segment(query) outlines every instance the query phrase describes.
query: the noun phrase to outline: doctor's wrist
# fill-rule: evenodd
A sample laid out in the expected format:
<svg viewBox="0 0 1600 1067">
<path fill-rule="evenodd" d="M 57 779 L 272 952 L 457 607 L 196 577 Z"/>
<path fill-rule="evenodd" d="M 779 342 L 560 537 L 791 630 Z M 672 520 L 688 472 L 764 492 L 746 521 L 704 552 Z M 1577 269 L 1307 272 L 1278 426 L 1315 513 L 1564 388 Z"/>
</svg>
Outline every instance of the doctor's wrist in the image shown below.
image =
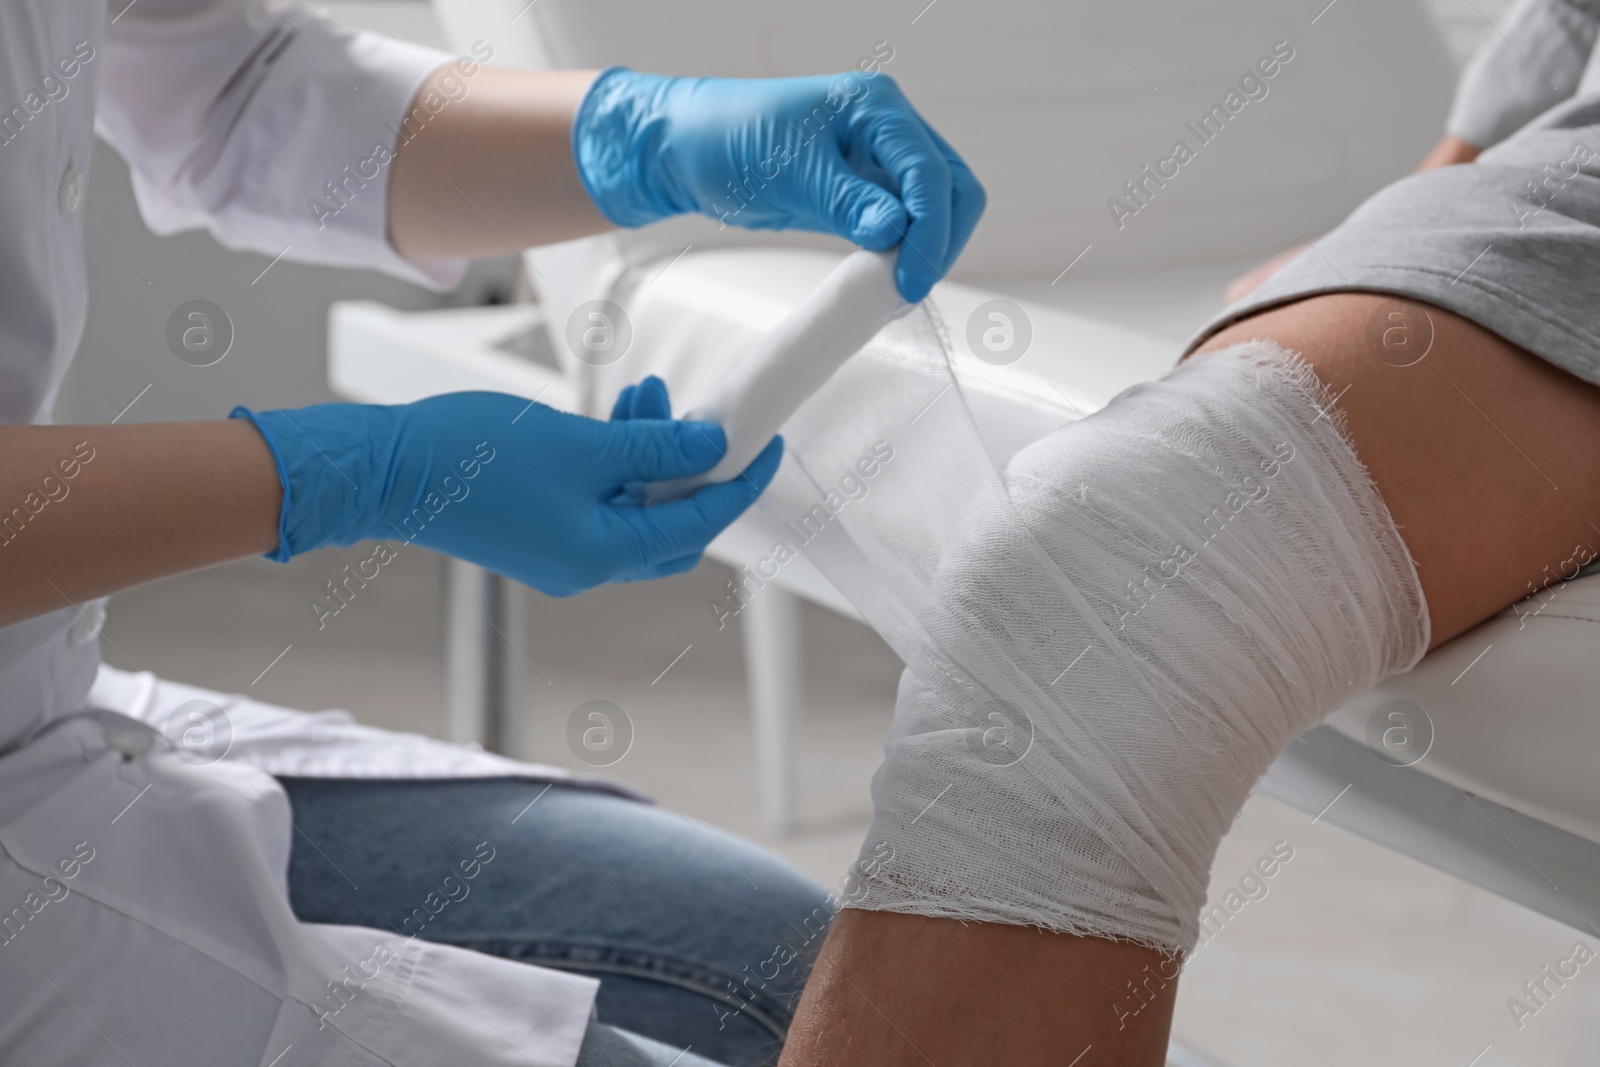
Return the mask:
<svg viewBox="0 0 1600 1067">
<path fill-rule="evenodd" d="M 667 114 L 674 98 L 685 92 L 688 79 L 641 73 L 621 66 L 604 70 L 589 87 L 573 119 L 572 152 L 583 187 L 602 214 L 616 226 L 636 227 L 699 209 L 693 200 L 672 176 L 667 158 L 671 131 Z"/>
<path fill-rule="evenodd" d="M 282 491 L 276 547 L 265 555 L 280 563 L 317 548 L 385 537 L 377 527 L 393 489 L 392 461 L 403 409 L 378 405 L 331 403 L 296 409 L 257 412 L 242 406 L 234 408 L 228 418 L 248 420 L 260 434 L 271 453 Z"/>
</svg>

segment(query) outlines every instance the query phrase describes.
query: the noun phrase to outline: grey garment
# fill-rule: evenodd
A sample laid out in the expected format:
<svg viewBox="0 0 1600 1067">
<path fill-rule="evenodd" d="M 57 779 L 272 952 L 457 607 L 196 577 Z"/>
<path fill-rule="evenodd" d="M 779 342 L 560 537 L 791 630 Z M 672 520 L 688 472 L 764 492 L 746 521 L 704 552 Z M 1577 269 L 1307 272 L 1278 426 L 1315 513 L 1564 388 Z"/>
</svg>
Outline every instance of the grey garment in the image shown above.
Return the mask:
<svg viewBox="0 0 1600 1067">
<path fill-rule="evenodd" d="M 720 1065 L 693 1054 L 691 1050 L 678 1049 L 642 1036 L 591 1020 L 582 1043 L 575 1067 L 720 1067 Z"/>
<path fill-rule="evenodd" d="M 1253 293 L 1223 311 L 1198 333 L 1191 348 L 1225 325 L 1256 312 L 1319 293 L 1356 290 L 1390 293 L 1443 307 L 1474 322 L 1587 381 L 1600 384 L 1600 125 L 1600 94 L 1561 104 L 1471 164 L 1444 167 L 1403 178 L 1373 195 L 1332 232 L 1292 260 Z"/>
<path fill-rule="evenodd" d="M 1495 146 L 1550 108 L 1572 97 L 1580 86 L 1600 32 L 1600 0 L 1518 0 L 1463 70 L 1447 125 L 1448 131 L 1481 148 Z"/>
</svg>

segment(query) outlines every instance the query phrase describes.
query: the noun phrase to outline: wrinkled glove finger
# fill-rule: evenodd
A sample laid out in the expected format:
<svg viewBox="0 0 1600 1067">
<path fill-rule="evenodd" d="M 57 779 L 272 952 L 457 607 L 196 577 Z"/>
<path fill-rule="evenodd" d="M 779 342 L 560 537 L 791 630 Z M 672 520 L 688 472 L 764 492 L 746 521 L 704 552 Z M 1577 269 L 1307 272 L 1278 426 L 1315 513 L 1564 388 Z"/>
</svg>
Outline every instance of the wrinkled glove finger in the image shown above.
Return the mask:
<svg viewBox="0 0 1600 1067">
<path fill-rule="evenodd" d="M 774 477 L 782 457 L 782 439 L 776 437 L 739 476 L 728 481 L 704 486 L 686 498 L 649 507 L 608 509 L 613 519 L 620 523 L 635 549 L 634 560 L 638 569 L 645 569 L 701 551 L 756 500 Z"/>
<path fill-rule="evenodd" d="M 619 486 L 632 482 L 651 482 L 691 476 L 711 469 L 726 453 L 726 437 L 721 427 L 713 423 L 649 418 L 631 418 L 626 420 L 599 424 L 600 438 L 594 468 L 606 485 Z M 633 403 L 639 403 L 637 391 Z"/>
<path fill-rule="evenodd" d="M 914 303 L 924 298 L 943 274 L 952 230 L 952 173 L 943 151 L 930 137 L 923 121 L 905 104 L 903 109 L 881 115 L 869 136 L 874 157 L 898 186 L 900 199 L 909 216 L 896 267 L 896 282 L 903 298 Z"/>
<path fill-rule="evenodd" d="M 633 397 L 630 417 L 636 419 L 656 419 L 665 420 L 673 417 L 667 385 L 659 376 L 649 375 L 638 384 Z"/>
<path fill-rule="evenodd" d="M 609 418 L 614 421 L 623 421 L 633 417 L 632 412 L 633 401 L 638 387 L 633 384 L 629 384 L 620 391 L 613 405 Z"/>
<path fill-rule="evenodd" d="M 987 194 L 977 177 L 961 156 L 950 146 L 934 128 L 923 120 L 923 127 L 930 138 L 944 155 L 951 172 L 952 194 L 951 228 L 945 257 L 941 266 L 941 273 L 948 273 L 963 250 L 979 222 L 987 204 Z"/>
<path fill-rule="evenodd" d="M 908 222 L 908 214 L 904 206 L 893 193 L 852 170 L 848 161 L 839 153 L 823 194 L 825 202 L 818 206 L 821 216 L 819 228 L 845 238 L 855 244 L 873 251 L 885 251 L 900 243 Z"/>
</svg>

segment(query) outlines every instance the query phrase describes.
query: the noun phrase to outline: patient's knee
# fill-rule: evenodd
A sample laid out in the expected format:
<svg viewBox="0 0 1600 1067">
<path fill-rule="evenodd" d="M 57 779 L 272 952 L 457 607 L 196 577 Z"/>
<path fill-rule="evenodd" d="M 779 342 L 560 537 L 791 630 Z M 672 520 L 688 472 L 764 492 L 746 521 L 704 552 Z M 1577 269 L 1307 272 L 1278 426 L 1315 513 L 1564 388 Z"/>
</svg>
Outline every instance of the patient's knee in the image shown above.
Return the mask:
<svg viewBox="0 0 1600 1067">
<path fill-rule="evenodd" d="M 1181 952 L 1190 948 L 1214 850 L 1254 782 L 1288 741 L 1350 695 L 1418 659 L 1428 642 L 1420 587 L 1398 533 L 1335 420 L 1330 400 L 1304 363 L 1268 344 L 1218 354 L 1122 396 L 1104 410 L 1019 452 L 1005 474 L 1012 506 L 982 513 L 946 539 L 924 620 L 939 650 L 907 665 L 886 763 L 874 785 L 879 811 L 869 843 L 888 840 L 896 856 L 866 907 L 1037 925 L 1067 932 L 1119 937 Z"/>
</svg>

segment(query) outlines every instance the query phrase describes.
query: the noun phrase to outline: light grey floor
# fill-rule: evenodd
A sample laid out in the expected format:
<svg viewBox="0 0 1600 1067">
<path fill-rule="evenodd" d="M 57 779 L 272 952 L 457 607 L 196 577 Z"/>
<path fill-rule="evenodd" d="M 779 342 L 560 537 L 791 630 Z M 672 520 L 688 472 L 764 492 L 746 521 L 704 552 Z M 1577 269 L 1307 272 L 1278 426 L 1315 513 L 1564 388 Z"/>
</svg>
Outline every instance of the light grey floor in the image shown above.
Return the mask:
<svg viewBox="0 0 1600 1067">
<path fill-rule="evenodd" d="M 1289 842 L 1295 857 L 1196 957 L 1184 978 L 1176 1032 L 1221 1065 L 1283 1067 L 1593 1065 L 1600 1032 L 1600 960 L 1587 966 L 1518 1030 L 1506 1001 L 1581 939 L 1600 949 L 1600 937 L 1572 931 L 1369 844 L 1264 797 L 1255 797 L 1222 848 L 1212 880 L 1214 901 L 1279 840 Z M 808 711 L 800 739 L 803 824 L 797 836 L 778 840 L 760 825 L 738 629 L 716 630 L 704 601 L 720 590 L 728 572 L 709 564 L 689 575 L 653 585 L 612 588 L 567 601 L 536 600 L 527 656 L 544 675 L 527 709 L 527 756 L 581 769 L 564 740 L 565 719 L 583 701 L 602 697 L 622 707 L 635 727 L 635 745 L 610 771 L 682 812 L 744 833 L 787 855 L 825 882 L 836 883 L 864 833 L 870 808 L 867 787 L 890 716 L 898 662 L 872 632 L 815 608 L 806 614 Z M 306 602 L 324 582 L 361 554 L 360 548 L 312 554 L 287 566 L 250 561 L 126 593 L 111 603 L 107 660 L 300 708 L 344 707 L 373 724 L 435 734 L 440 729 L 440 569 L 435 557 L 410 548 L 320 631 Z"/>
</svg>

